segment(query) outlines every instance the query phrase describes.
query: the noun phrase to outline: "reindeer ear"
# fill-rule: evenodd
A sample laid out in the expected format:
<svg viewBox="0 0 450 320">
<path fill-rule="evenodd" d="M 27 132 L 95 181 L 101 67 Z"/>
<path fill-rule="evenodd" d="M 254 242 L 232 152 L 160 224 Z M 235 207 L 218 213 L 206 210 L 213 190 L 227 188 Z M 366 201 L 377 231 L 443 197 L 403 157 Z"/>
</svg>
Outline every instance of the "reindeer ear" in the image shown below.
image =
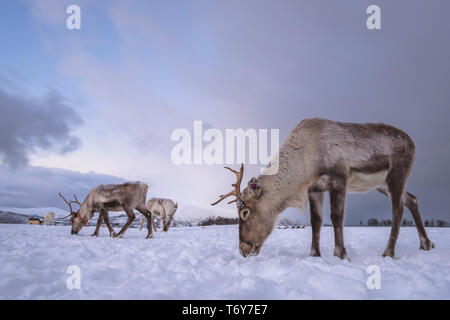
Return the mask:
<svg viewBox="0 0 450 320">
<path fill-rule="evenodd" d="M 262 195 L 262 188 L 260 183 L 258 179 L 254 177 L 248 182 L 248 191 L 256 198 L 260 198 Z"/>
</svg>

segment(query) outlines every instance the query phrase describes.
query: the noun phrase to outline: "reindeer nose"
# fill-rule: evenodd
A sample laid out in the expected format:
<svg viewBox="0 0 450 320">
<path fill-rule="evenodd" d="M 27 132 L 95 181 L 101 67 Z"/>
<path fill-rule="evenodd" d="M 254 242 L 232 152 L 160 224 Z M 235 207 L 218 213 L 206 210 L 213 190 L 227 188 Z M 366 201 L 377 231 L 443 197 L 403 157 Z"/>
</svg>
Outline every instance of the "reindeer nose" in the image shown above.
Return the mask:
<svg viewBox="0 0 450 320">
<path fill-rule="evenodd" d="M 79 233 L 77 232 L 72 230 L 71 233 L 71 235 L 74 235 L 75 233 L 75 235 Z"/>
<path fill-rule="evenodd" d="M 247 257 L 251 252 L 252 246 L 246 243 L 241 241 L 239 247 L 240 254 L 244 257 Z"/>
<path fill-rule="evenodd" d="M 240 243 L 239 247 L 240 253 L 243 257 L 254 256 L 258 255 L 261 247 L 257 244 L 252 244 L 240 241 Z"/>
</svg>

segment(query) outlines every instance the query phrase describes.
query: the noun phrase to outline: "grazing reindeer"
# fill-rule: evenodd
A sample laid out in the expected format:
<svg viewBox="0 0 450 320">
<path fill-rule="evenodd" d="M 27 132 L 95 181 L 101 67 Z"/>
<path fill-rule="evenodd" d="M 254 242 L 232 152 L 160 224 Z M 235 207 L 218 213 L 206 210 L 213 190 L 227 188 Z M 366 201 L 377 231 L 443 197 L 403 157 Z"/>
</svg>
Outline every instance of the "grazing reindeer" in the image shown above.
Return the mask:
<svg viewBox="0 0 450 320">
<path fill-rule="evenodd" d="M 93 236 L 98 236 L 99 229 L 101 225 L 101 224 L 104 220 L 110 232 L 110 236 L 115 237 L 116 235 L 115 231 L 113 229 L 110 224 L 108 212 L 106 211 L 107 212 L 100 213 L 97 223 L 97 227 L 95 231 L 92 235 Z M 69 207 L 70 212 L 68 216 L 63 217 L 63 219 L 67 217 L 71 216 L 72 226 L 73 227 L 74 219 L 78 218 L 81 219 L 79 215 L 79 210 L 75 211 L 72 207 L 72 204 L 76 204 L 80 207 L 81 207 L 81 203 L 80 203 L 77 198 L 75 194 L 74 197 L 75 200 L 68 201 L 63 197 L 61 193 L 57 194 L 64 200 Z M 88 223 L 88 219 L 83 219 L 85 220 L 82 220 L 84 225 Z M 77 234 L 78 232 L 73 231 L 73 228 L 71 233 L 72 234 Z"/>
<path fill-rule="evenodd" d="M 163 231 L 167 232 L 173 220 L 176 211 L 178 207 L 177 203 L 170 199 L 156 198 L 151 198 L 146 205 L 147 210 L 151 212 L 154 216 L 163 221 Z M 153 226 L 156 232 L 156 227 L 153 220 Z"/>
<path fill-rule="evenodd" d="M 126 183 L 114 185 L 99 185 L 91 190 L 81 204 L 78 201 L 75 196 L 75 201 L 67 201 L 61 194 L 59 194 L 69 206 L 72 218 L 72 229 L 71 234 L 77 234 L 93 215 L 95 211 L 100 213 L 95 232 L 91 235 L 97 236 L 102 222 L 104 221 L 108 228 L 112 237 L 122 237 L 129 226 L 135 218 L 134 209 L 138 211 L 146 217 L 149 225 L 147 238 L 153 238 L 153 234 L 151 226 L 151 213 L 146 209 L 145 205 L 148 188 L 147 184 L 140 182 L 126 182 Z M 128 217 L 127 221 L 123 228 L 116 234 L 110 224 L 109 219 L 108 211 L 125 211 Z M 73 211 L 71 205 L 73 202 L 79 205 L 79 211 Z"/>
<path fill-rule="evenodd" d="M 48 212 L 44 217 L 44 225 L 49 225 L 51 222 L 52 226 L 53 224 L 54 226 L 55 214 L 54 212 Z"/>
<path fill-rule="evenodd" d="M 405 185 L 412 167 L 415 153 L 415 144 L 405 132 L 388 125 L 380 123 L 369 123 L 365 124 L 345 123 L 316 118 L 304 120 L 298 124 L 288 137 L 279 151 L 278 157 L 279 169 L 275 175 L 262 175 L 258 178 L 252 178 L 242 193 L 240 189 L 243 173 L 243 164 L 239 172 L 226 168 L 237 174 L 237 182 L 233 185 L 236 189 L 222 196 L 213 205 L 232 195 L 237 198 L 229 203 L 237 201 L 239 216 L 239 226 L 240 252 L 244 257 L 258 254 L 264 242 L 272 231 L 279 214 L 288 207 L 297 207 L 303 211 L 309 198 L 310 205 L 312 236 L 311 256 L 320 256 L 319 240 L 322 221 L 322 206 L 325 192 L 329 191 L 331 206 L 331 219 L 334 227 L 335 243 L 334 255 L 343 259 L 347 256 L 343 238 L 343 221 L 345 197 L 347 192 L 365 192 L 375 189 L 389 196 L 392 206 L 392 227 L 389 240 L 383 255 L 393 257 L 404 205 L 410 210 L 416 224 L 420 241 L 420 249 L 429 250 L 434 247 L 426 233 L 420 215 L 416 197 L 405 190 Z"/>
</svg>

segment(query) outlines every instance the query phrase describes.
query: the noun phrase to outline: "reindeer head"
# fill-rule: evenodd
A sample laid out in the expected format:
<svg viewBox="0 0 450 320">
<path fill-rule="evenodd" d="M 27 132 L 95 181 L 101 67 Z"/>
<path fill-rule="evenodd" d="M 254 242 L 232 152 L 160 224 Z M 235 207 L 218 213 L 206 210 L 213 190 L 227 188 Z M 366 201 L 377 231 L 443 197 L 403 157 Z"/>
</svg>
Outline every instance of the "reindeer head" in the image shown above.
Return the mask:
<svg viewBox="0 0 450 320">
<path fill-rule="evenodd" d="M 175 213 L 178 207 L 178 205 L 176 202 L 170 209 L 169 215 L 167 216 L 163 222 L 163 231 L 167 232 L 174 218 Z M 172 202 L 171 202 L 172 204 L 174 203 Z"/>
<path fill-rule="evenodd" d="M 67 201 L 61 193 L 59 192 L 58 196 L 59 195 L 65 202 L 69 207 L 70 213 L 70 214 L 63 218 L 65 218 L 71 216 L 71 220 L 72 226 L 71 234 L 78 234 L 82 227 L 87 224 L 87 219 L 82 219 L 80 215 L 80 208 L 76 211 L 73 210 L 72 205 L 73 204 L 77 204 L 78 206 L 82 206 L 81 205 L 76 196 L 77 195 L 73 195 L 75 200 Z"/>
<path fill-rule="evenodd" d="M 239 247 L 241 255 L 245 257 L 252 255 L 258 255 L 264 242 L 270 234 L 276 221 L 276 216 L 271 214 L 261 201 L 263 194 L 263 189 L 258 179 L 252 177 L 247 186 L 241 194 L 240 187 L 243 176 L 243 163 L 239 172 L 228 167 L 224 167 L 237 175 L 237 182 L 231 186 L 235 189 L 224 195 L 221 195 L 219 200 L 211 205 L 215 205 L 224 199 L 230 196 L 234 196 L 237 198 L 227 203 L 236 202 L 239 218 L 239 237 L 240 243 Z"/>
</svg>

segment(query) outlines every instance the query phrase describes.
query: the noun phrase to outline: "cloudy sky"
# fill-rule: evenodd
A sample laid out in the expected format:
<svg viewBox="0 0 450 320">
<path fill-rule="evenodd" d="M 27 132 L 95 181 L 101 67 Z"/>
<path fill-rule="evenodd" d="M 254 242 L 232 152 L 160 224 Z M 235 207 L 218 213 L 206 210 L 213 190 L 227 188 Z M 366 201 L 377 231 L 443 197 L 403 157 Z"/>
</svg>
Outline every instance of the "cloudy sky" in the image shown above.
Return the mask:
<svg viewBox="0 0 450 320">
<path fill-rule="evenodd" d="M 65 207 L 55 193 L 77 193 L 81 199 L 93 185 L 104 183 L 115 183 L 126 180 L 142 180 L 150 185 L 149 196 L 171 197 L 184 204 L 205 207 L 230 187 L 233 177 L 219 165 L 174 165 L 169 154 L 176 143 L 169 138 L 175 129 L 182 128 L 192 131 L 194 119 L 203 121 L 206 128 L 280 128 L 280 144 L 302 118 L 320 117 L 349 122 L 385 122 L 403 129 L 417 142 L 416 162 L 407 189 L 418 196 L 424 218 L 450 219 L 444 201 L 450 190 L 449 104 L 450 100 L 450 19 L 450 1 L 421 1 L 287 1 L 200 1 L 2 0 L 0 6 L 0 206 L 19 207 L 48 206 Z M 390 208 L 387 199 L 375 192 L 363 195 L 351 195 L 347 202 L 346 223 L 354 223 L 371 217 L 390 218 Z M 380 5 L 382 30 L 368 30 L 366 8 L 371 4 Z M 66 8 L 73 3 L 81 7 L 81 30 L 68 30 Z M 259 166 L 248 166 L 244 180 L 258 174 Z M 299 215 L 291 209 L 286 215 Z"/>
</svg>

